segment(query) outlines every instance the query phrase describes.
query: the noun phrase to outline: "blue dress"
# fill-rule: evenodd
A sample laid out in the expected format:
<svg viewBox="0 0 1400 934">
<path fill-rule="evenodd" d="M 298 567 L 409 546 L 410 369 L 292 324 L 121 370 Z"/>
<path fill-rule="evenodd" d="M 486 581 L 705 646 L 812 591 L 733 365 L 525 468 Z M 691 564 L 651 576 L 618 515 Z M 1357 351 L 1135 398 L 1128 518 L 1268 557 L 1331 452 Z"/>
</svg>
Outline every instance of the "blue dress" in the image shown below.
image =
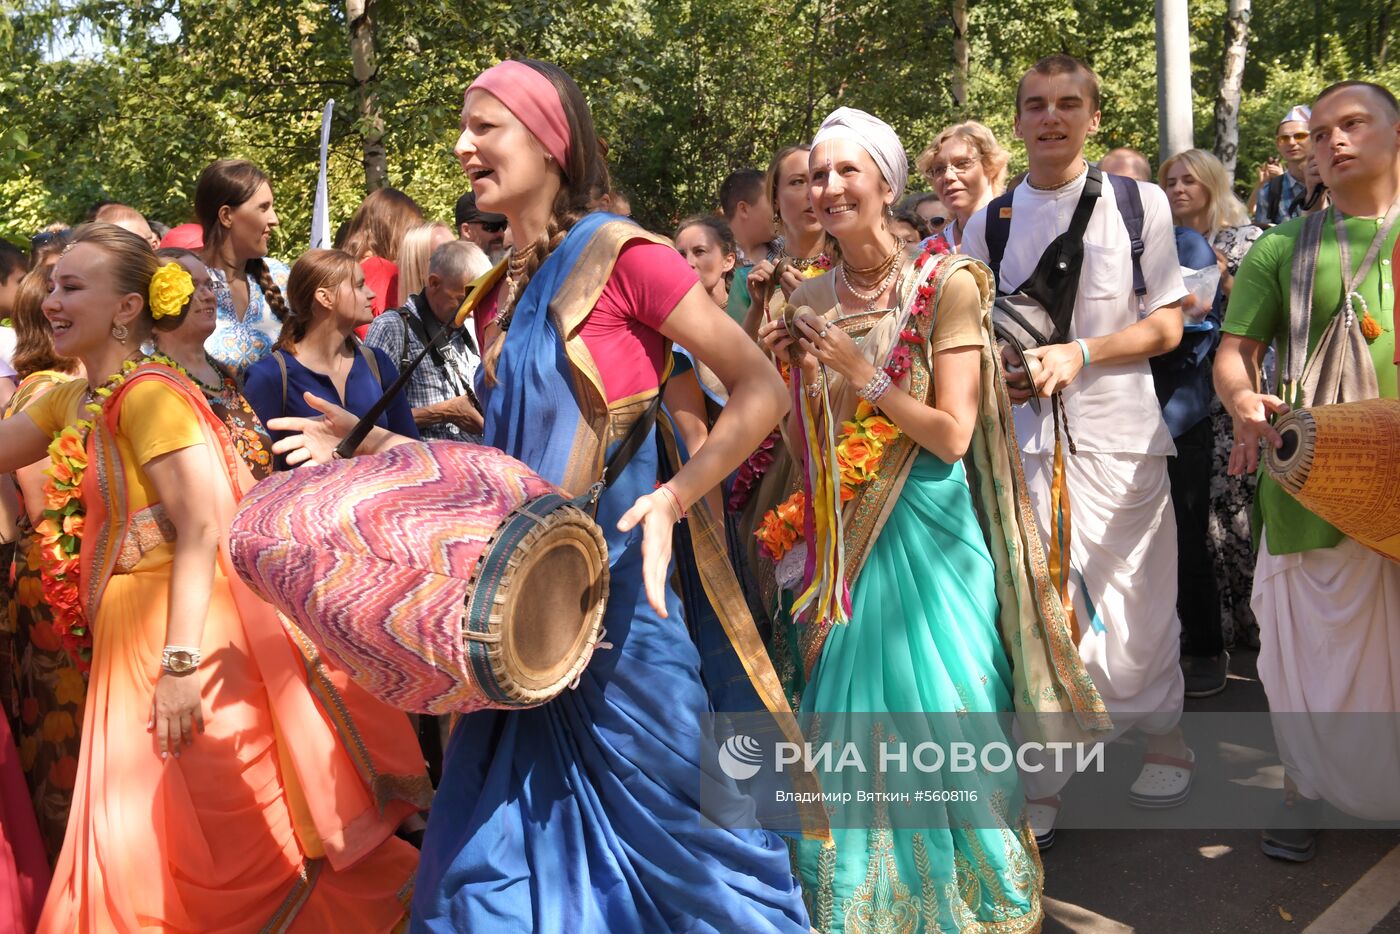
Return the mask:
<svg viewBox="0 0 1400 934">
<path fill-rule="evenodd" d="M 377 378 L 358 347 L 345 386 L 345 397 L 341 399 L 329 376 L 307 368 L 290 353 L 282 352 L 287 374 L 285 399 L 281 370 L 275 357 L 270 354 L 251 365 L 244 378 L 244 395 L 264 425 L 271 419 L 286 416 L 312 418 L 320 415 L 303 400 L 305 392 L 334 403 L 359 416 L 364 414 L 379 400 L 385 387 L 391 385 L 399 374 L 394 363 L 381 349 L 364 348 L 375 355 L 380 373 Z M 417 440 L 419 435 L 407 397 L 401 393 L 378 419 L 377 424 L 396 433 Z M 280 455 L 275 458 L 276 469 L 284 470 L 289 467 Z M 286 436 L 286 432 L 268 430 L 274 442 Z"/>
<path fill-rule="evenodd" d="M 703 764 L 714 746 L 705 729 L 712 702 L 701 677 L 710 664 L 693 643 L 679 596 L 668 588 L 665 620 L 645 600 L 640 529 L 620 534 L 615 524 L 637 497 L 652 490 L 661 464 L 654 432 L 600 501 L 597 519 L 608 541 L 611 572 L 604 641 L 575 687 L 536 709 L 474 712 L 461 718 L 446 752 L 444 773 L 429 820 L 412 910 L 413 931 L 566 932 L 808 932 L 807 916 L 784 842 L 769 831 L 705 826 L 700 801 L 704 782 L 708 814 L 717 793 L 742 811 L 744 802 L 730 781 Z M 583 219 L 537 271 L 517 306 L 498 369 L 500 382 L 486 398 L 486 441 L 516 456 L 552 482 L 563 483 L 580 423 L 573 371 L 547 305 L 601 225 L 618 220 L 596 214 Z"/>
</svg>

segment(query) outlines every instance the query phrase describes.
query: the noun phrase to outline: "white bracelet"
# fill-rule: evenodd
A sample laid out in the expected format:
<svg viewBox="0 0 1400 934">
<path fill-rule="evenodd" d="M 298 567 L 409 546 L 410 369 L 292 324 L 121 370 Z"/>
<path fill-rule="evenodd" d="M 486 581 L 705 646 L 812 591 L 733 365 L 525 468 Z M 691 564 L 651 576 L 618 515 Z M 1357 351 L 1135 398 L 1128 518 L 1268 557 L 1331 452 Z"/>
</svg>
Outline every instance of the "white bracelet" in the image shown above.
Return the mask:
<svg viewBox="0 0 1400 934">
<path fill-rule="evenodd" d="M 886 371 L 882 369 L 877 369 L 876 373 L 862 388 L 857 391 L 858 396 L 873 405 L 877 403 L 892 388 L 892 380 Z"/>
</svg>

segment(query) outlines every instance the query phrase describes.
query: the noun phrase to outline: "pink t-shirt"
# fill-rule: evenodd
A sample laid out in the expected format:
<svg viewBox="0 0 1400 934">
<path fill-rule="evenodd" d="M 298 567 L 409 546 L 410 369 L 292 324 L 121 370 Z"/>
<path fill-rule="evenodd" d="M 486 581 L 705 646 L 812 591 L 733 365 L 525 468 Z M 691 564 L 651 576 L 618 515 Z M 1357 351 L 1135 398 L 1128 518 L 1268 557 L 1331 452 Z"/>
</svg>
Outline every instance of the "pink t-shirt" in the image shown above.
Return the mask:
<svg viewBox="0 0 1400 934">
<path fill-rule="evenodd" d="M 698 277 L 681 256 L 671 247 L 643 240 L 633 240 L 624 246 L 598 301 L 580 329 L 580 335 L 601 372 L 608 403 L 658 387 L 665 362 L 663 355 L 664 339 L 658 330 Z M 483 346 L 482 331 L 497 315 L 497 295 L 491 295 L 477 308 L 475 323 L 478 346 Z"/>
</svg>

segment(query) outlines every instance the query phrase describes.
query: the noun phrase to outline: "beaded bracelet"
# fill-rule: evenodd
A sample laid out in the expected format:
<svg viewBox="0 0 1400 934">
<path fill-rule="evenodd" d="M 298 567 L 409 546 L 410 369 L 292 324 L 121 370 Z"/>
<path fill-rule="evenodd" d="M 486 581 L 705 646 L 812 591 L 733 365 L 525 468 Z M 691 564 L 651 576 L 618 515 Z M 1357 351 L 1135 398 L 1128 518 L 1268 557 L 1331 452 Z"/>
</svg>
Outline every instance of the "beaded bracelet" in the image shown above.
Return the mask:
<svg viewBox="0 0 1400 934">
<path fill-rule="evenodd" d="M 892 388 L 892 380 L 886 371 L 879 369 L 866 385 L 857 392 L 858 396 L 873 405 L 877 403 Z"/>
</svg>

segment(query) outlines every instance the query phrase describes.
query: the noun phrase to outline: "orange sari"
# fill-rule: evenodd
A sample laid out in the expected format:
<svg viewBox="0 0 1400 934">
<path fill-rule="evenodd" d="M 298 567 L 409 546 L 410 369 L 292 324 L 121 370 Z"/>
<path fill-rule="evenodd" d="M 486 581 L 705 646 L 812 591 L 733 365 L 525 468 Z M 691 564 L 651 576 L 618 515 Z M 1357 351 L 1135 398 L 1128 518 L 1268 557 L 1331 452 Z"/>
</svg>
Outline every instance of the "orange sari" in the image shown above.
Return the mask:
<svg viewBox="0 0 1400 934">
<path fill-rule="evenodd" d="M 160 929 L 195 931 L 388 931 L 403 922 L 419 855 L 392 832 L 406 815 L 427 806 L 431 792 L 407 717 L 378 703 L 328 666 L 301 633 L 250 592 L 228 565 L 226 534 L 237 502 L 252 480 L 223 426 L 195 387 L 173 370 L 152 363 L 138 368 L 109 400 L 87 440 L 89 467 L 83 479 L 82 601 L 93 630 L 93 657 L 73 808 L 39 930 L 55 932 Z M 118 430 L 121 407 L 133 388 L 151 380 L 166 388 L 155 413 L 142 405 L 142 419 L 175 416 L 197 422 L 209 460 L 207 495 L 216 501 L 223 534 L 201 646 L 200 682 L 206 730 L 176 757 L 161 761 L 148 722 L 166 629 L 173 535 L 158 503 L 139 508 L 150 492 Z"/>
</svg>

